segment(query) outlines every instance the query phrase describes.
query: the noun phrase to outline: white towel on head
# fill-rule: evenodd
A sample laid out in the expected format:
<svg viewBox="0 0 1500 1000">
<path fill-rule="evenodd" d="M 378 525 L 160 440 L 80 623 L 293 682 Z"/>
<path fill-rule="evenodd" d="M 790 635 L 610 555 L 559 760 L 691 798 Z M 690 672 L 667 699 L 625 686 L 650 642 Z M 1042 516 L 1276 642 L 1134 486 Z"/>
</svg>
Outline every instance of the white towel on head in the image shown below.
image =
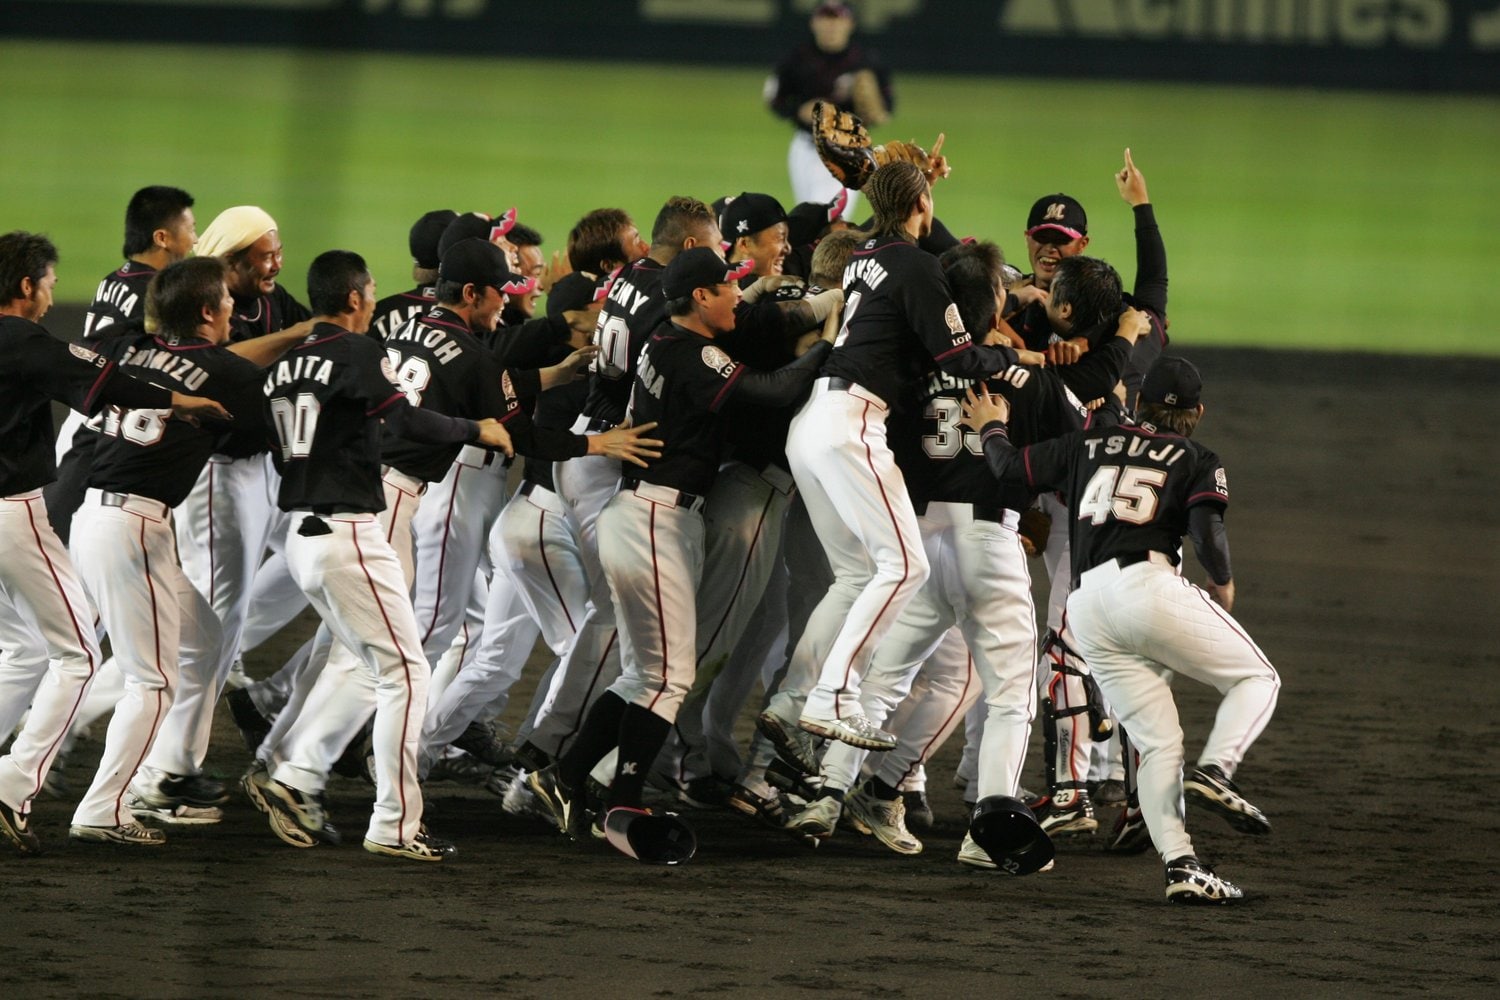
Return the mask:
<svg viewBox="0 0 1500 1000">
<path fill-rule="evenodd" d="M 194 250 L 197 256 L 226 256 L 251 245 L 267 233 L 278 228 L 276 221 L 264 210 L 255 206 L 237 206 L 223 210 L 198 237 Z"/>
</svg>

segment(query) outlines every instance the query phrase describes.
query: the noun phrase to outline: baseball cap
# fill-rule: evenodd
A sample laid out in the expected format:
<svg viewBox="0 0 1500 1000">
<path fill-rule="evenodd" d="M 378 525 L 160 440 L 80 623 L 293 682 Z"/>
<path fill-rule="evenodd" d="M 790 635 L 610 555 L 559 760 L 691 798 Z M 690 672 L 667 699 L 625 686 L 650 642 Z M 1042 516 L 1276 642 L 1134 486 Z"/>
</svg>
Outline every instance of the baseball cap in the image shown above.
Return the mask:
<svg viewBox="0 0 1500 1000">
<path fill-rule="evenodd" d="M 504 235 L 509 232 L 516 222 L 516 209 L 513 207 L 495 217 L 484 213 L 476 212 L 465 213 L 456 217 L 443 232 L 438 244 L 440 257 L 445 256 L 448 248 L 461 240 L 473 238 L 492 240 Z"/>
<path fill-rule="evenodd" d="M 795 206 L 786 216 L 789 230 L 789 242 L 794 248 L 810 244 L 817 240 L 828 226 L 841 217 L 848 203 L 848 189 L 841 189 L 836 197 L 826 202 L 803 202 Z"/>
<path fill-rule="evenodd" d="M 755 233 L 787 220 L 787 216 L 781 204 L 774 197 L 765 194 L 744 192 L 727 200 L 720 218 L 720 229 L 724 237 L 732 243 L 737 238 Z"/>
<path fill-rule="evenodd" d="M 440 280 L 493 288 L 505 294 L 519 295 L 534 291 L 538 280 L 530 277 L 524 278 L 510 271 L 503 251 L 486 239 L 466 238 L 452 244 L 443 255 L 440 267 Z"/>
<path fill-rule="evenodd" d="M 1139 395 L 1142 401 L 1179 409 L 1190 409 L 1196 407 L 1200 401 L 1202 382 L 1200 374 L 1194 365 L 1183 358 L 1174 356 L 1162 356 L 1153 364 L 1144 377 Z"/>
<path fill-rule="evenodd" d="M 413 225 L 409 233 L 409 250 L 416 266 L 427 269 L 438 268 L 440 260 L 439 242 L 448 225 L 457 218 L 457 213 L 449 209 L 428 211 Z"/>
<path fill-rule="evenodd" d="M 1059 193 L 1045 196 L 1035 202 L 1029 213 L 1025 235 L 1031 236 L 1040 230 L 1054 230 L 1065 234 L 1071 239 L 1078 239 L 1087 234 L 1087 217 L 1083 207 L 1075 198 Z"/>
<path fill-rule="evenodd" d="M 601 297 L 613 274 L 591 278 L 576 270 L 560 278 L 552 287 L 547 296 L 546 312 L 549 317 L 561 317 L 564 312 L 585 309 Z"/>
<path fill-rule="evenodd" d="M 714 249 L 707 247 L 695 247 L 677 254 L 667 266 L 662 279 L 662 292 L 668 300 L 686 298 L 697 288 L 714 286 L 722 283 L 737 282 L 754 270 L 754 260 L 748 258 L 737 265 L 729 265 Z"/>
<path fill-rule="evenodd" d="M 853 17 L 853 11 L 847 3 L 827 0 L 818 4 L 814 11 L 812 16 L 837 17 Z"/>
</svg>

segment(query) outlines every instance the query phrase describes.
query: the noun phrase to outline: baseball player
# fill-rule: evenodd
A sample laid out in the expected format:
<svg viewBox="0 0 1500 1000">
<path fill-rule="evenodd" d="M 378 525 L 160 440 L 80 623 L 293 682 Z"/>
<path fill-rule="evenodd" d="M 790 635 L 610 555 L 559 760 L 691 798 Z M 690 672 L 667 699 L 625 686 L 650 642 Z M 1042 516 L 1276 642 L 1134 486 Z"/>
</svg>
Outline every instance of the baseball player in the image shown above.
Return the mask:
<svg viewBox="0 0 1500 1000">
<path fill-rule="evenodd" d="M 744 192 L 727 200 L 719 221 L 720 230 L 731 244 L 725 255 L 732 264 L 748 259 L 754 261 L 754 269 L 748 277 L 758 278 L 782 273 L 784 262 L 789 252 L 787 216 L 781 204 L 772 196 L 759 193 Z"/>
<path fill-rule="evenodd" d="M 619 809 L 639 815 L 647 772 L 666 739 L 682 699 L 693 683 L 697 650 L 695 595 L 703 558 L 702 499 L 712 485 L 718 466 L 724 423 L 737 405 L 785 406 L 795 399 L 813 378 L 830 348 L 814 346 L 807 354 L 775 372 L 755 372 L 732 360 L 713 341 L 734 327 L 740 292 L 737 282 L 753 269 L 747 262 L 732 268 L 710 247 L 685 249 L 663 270 L 661 290 L 671 322 L 653 335 L 637 363 L 628 416 L 659 422 L 666 443 L 661 458 L 640 472 L 630 470 L 598 519 L 599 556 L 620 617 L 623 668 L 620 678 L 593 705 L 577 740 L 555 767 L 531 775 L 530 783 L 564 829 L 577 838 L 585 825 L 579 796 L 589 772 L 616 745 L 620 751 L 605 805 L 605 825 Z"/>
<path fill-rule="evenodd" d="M 132 844 L 160 844 L 164 835 L 134 822 L 138 811 L 176 822 L 214 822 L 226 797 L 223 784 L 201 776 L 202 757 L 194 754 L 195 746 L 207 746 L 207 736 L 186 731 L 211 722 L 221 638 L 217 618 L 179 568 L 169 512 L 187 496 L 223 429 L 171 420 L 166 410 L 110 407 L 102 424 L 85 500 L 77 515 L 72 550 L 79 574 L 109 632 L 114 658 L 125 678 L 123 695 L 114 707 L 97 776 L 75 812 L 71 836 L 78 840 Z M 260 424 L 257 390 L 262 366 L 275 359 L 298 338 L 294 331 L 257 338 L 226 348 L 232 307 L 221 260 L 208 256 L 180 262 L 160 271 L 148 288 L 148 310 L 158 332 L 124 335 L 119 364 L 166 388 L 209 394 L 225 403 L 241 432 Z"/>
<path fill-rule="evenodd" d="M 173 514 L 183 571 L 209 602 L 221 622 L 223 642 L 212 694 L 200 703 L 209 718 L 239 653 L 241 635 L 254 582 L 275 526 L 274 478 L 266 448 L 267 436 L 260 430 L 235 430 L 223 436 L 193 490 Z M 235 303 L 229 340 L 236 342 L 300 326 L 300 333 L 307 334 L 311 314 L 276 281 L 282 266 L 282 243 L 275 219 L 256 206 L 238 206 L 223 210 L 200 235 L 194 251 L 199 256 L 219 256 L 228 264 L 228 286 Z M 194 757 L 201 760 L 207 749 L 208 721 L 188 729 L 201 744 L 193 748 Z"/>
<path fill-rule="evenodd" d="M 143 316 L 147 285 L 159 269 L 184 258 L 192 251 L 196 238 L 192 196 L 176 187 L 152 186 L 137 190 L 126 207 L 123 253 L 127 261 L 100 281 L 84 322 L 83 339 L 92 348 L 114 328 Z M 58 477 L 44 490 L 52 525 L 66 545 L 72 513 L 81 505 L 98 430 L 75 411 L 70 414 L 58 436 Z"/>
<path fill-rule="evenodd" d="M 892 163 L 878 169 L 864 187 L 876 216 L 870 238 L 856 248 L 845 271 L 843 323 L 833 351 L 810 398 L 793 419 L 786 449 L 793 473 L 836 580 L 815 611 L 799 643 L 798 656 L 822 669 L 797 722 L 769 708 L 758 720 L 765 735 L 805 767 L 813 763 L 803 732 L 873 749 L 890 749 L 897 740 L 866 720 L 859 703 L 859 679 L 876 647 L 929 573 L 906 484 L 886 442 L 886 415 L 915 388 L 909 372 L 934 365 L 955 378 L 986 377 L 1022 360 L 1010 347 L 975 343 L 951 298 L 936 259 L 915 247 L 915 240 L 930 229 L 934 201 L 927 177 L 912 163 Z"/>
<path fill-rule="evenodd" d="M 853 111 L 871 127 L 885 123 L 895 103 L 890 75 L 873 54 L 850 40 L 856 24 L 849 4 L 823 1 L 814 10 L 810 22 L 811 38 L 788 55 L 765 82 L 764 99 L 774 113 L 796 127 L 787 157 L 792 189 L 797 202 L 825 202 L 839 195 L 842 187 L 821 162 L 812 139 L 813 107 L 819 100 L 832 102 L 844 111 Z M 850 191 L 844 218 L 853 218 L 858 193 Z"/>
<path fill-rule="evenodd" d="M 0 487 L 0 541 L 7 555 L 0 563 L 0 595 L 10 612 L 0 616 L 0 648 L 7 650 L 3 668 L 9 672 L 29 662 L 47 671 L 41 679 L 0 684 L 7 697 L 33 695 L 27 721 L 0 762 L 0 836 L 22 854 L 38 853 L 41 845 L 27 823 L 31 800 L 37 794 L 98 669 L 100 654 L 93 627 L 93 615 L 68 555 L 49 523 L 41 488 L 55 475 L 51 401 L 59 400 L 87 414 L 107 404 L 169 410 L 179 416 L 224 418 L 227 411 L 212 401 L 139 382 L 124 375 L 115 364 L 84 347 L 60 343 L 38 324 L 51 306 L 58 251 L 44 236 L 14 231 L 0 237 Z M 1 710 L 19 715 L 19 705 L 2 705 Z"/>
<path fill-rule="evenodd" d="M 574 428 L 575 432 L 607 429 L 623 421 L 631 393 L 636 361 L 645 342 L 666 318 L 664 299 L 657 293 L 665 268 L 680 252 L 697 247 L 718 248 L 722 237 L 712 209 L 696 198 L 673 196 L 661 207 L 653 223 L 648 254 L 621 270 L 612 280 L 600 311 L 594 337 L 600 353 L 594 360 L 588 398 Z M 616 462 L 586 458 L 557 465 L 554 476 L 556 488 L 574 528 L 590 582 L 590 606 L 549 693 L 548 711 L 540 716 L 529 739 L 533 747 L 554 758 L 576 734 L 587 707 L 620 673 L 615 617 L 608 585 L 599 562 L 595 522 L 604 505 L 619 488 L 620 469 Z"/>
<path fill-rule="evenodd" d="M 389 334 L 428 310 L 435 302 L 435 289 L 440 261 L 438 243 L 444 231 L 457 217 L 457 213 L 449 209 L 428 211 L 414 223 L 409 232 L 408 247 L 413 260 L 412 280 L 417 284 L 413 288 L 384 297 L 377 304 L 368 335 L 382 343 Z"/>
<path fill-rule="evenodd" d="M 1230 614 L 1235 592 L 1222 516 L 1230 495 L 1219 457 L 1190 438 L 1203 413 L 1198 370 L 1181 358 L 1163 357 L 1147 372 L 1141 387 L 1136 424 L 1086 430 L 1017 450 L 1007 437 L 1008 404 L 982 390 L 966 399 L 965 423 L 981 432 L 986 459 L 999 481 L 1035 490 L 1059 489 L 1067 496 L 1074 589 L 1068 598 L 1068 621 L 1080 650 L 1138 750 L 1139 794 L 1143 817 L 1166 867 L 1166 897 L 1174 903 L 1228 903 L 1242 898 L 1242 891 L 1198 860 L 1185 827 L 1182 805 L 1184 791 L 1248 834 L 1270 833 L 1265 816 L 1240 795 L 1231 779 L 1245 753 L 1271 719 L 1281 682 L 1270 662 Z M 1197 766 L 1183 782 L 1183 737 L 1165 675 L 1169 670 L 1217 687 L 1223 697 Z M 1181 535 L 1190 534 L 1210 582 L 1202 589 L 1177 573 Z"/>
<path fill-rule="evenodd" d="M 459 420 L 411 406 L 380 346 L 363 337 L 374 308 L 374 285 L 362 257 L 345 251 L 328 251 L 315 259 L 309 270 L 309 296 L 318 315 L 312 333 L 271 368 L 264 381 L 265 408 L 279 446 L 272 452 L 282 477 L 277 504 L 291 514 L 295 526 L 286 541 L 287 566 L 336 638 L 377 676 L 374 738 L 376 801 L 363 846 L 371 853 L 421 861 L 441 861 L 453 847 L 426 835 L 421 823 L 422 797 L 416 778 L 416 758 L 428 673 L 401 566 L 375 515 L 385 507 L 380 470 L 381 421 L 389 432 L 443 447 L 475 442 L 509 451 L 509 436 L 498 420 Z M 304 833 L 305 847 L 313 844 L 313 831 L 325 835 L 319 787 L 301 788 L 297 771 L 283 763 L 273 779 L 262 776 L 250 784 L 274 823 Z"/>
</svg>

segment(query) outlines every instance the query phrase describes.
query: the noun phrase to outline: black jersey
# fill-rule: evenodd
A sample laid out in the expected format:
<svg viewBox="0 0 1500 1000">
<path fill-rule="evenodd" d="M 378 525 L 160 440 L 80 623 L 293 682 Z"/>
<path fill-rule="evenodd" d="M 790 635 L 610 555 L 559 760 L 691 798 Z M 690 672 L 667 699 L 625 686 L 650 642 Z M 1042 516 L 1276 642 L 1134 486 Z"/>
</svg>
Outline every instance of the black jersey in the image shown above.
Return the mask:
<svg viewBox="0 0 1500 1000">
<path fill-rule="evenodd" d="M 475 420 L 494 418 L 505 424 L 517 452 L 557 460 L 584 454 L 587 441 L 564 430 L 537 429 L 530 421 L 509 371 L 501 367 L 494 353 L 477 339 L 462 317 L 439 305 L 393 333 L 384 346 L 398 385 L 413 406 L 450 416 Z M 404 473 L 430 482 L 444 477 L 462 445 L 438 448 L 402 437 L 387 428 L 382 451 L 385 461 Z"/>
<path fill-rule="evenodd" d="M 88 415 L 106 403 L 145 408 L 171 407 L 171 392 L 122 376 L 117 364 L 85 347 L 56 340 L 40 325 L 16 316 L 0 315 L 0 498 L 38 489 L 55 478 L 54 429 L 51 404 L 54 399 Z"/>
<path fill-rule="evenodd" d="M 311 312 L 291 296 L 281 285 L 277 285 L 271 294 L 246 297 L 234 296 L 230 335 L 231 342 L 238 342 L 280 331 L 310 318 Z M 262 428 L 247 428 L 242 430 L 237 427 L 222 436 L 215 449 L 216 453 L 233 458 L 245 458 L 264 452 L 268 446 L 268 438 Z"/>
<path fill-rule="evenodd" d="M 943 372 L 962 378 L 984 377 L 1005 369 L 1019 360 L 1011 348 L 977 345 L 964 327 L 936 258 L 897 236 L 872 237 L 856 247 L 843 275 L 845 299 L 842 326 L 823 374 L 856 382 L 895 408 L 913 403 L 914 390 L 934 364 Z"/>
<path fill-rule="evenodd" d="M 383 342 L 394 332 L 411 320 L 423 315 L 436 304 L 436 286 L 417 286 L 410 290 L 383 297 L 375 305 L 373 316 L 367 335 L 377 342 Z"/>
<path fill-rule="evenodd" d="M 144 317 L 147 286 L 158 271 L 150 265 L 127 260 L 122 266 L 103 278 L 97 287 L 94 299 L 85 317 L 82 336 L 86 339 L 92 338 L 111 326 Z"/>
<path fill-rule="evenodd" d="M 591 418 L 614 426 L 622 421 L 631 395 L 636 363 L 644 344 L 666 320 L 666 304 L 660 288 L 665 267 L 650 257 L 645 257 L 620 270 L 610 283 L 596 325 L 594 340 L 600 350 L 593 363 L 589 395 L 583 412 Z"/>
<path fill-rule="evenodd" d="M 1188 531 L 1189 509 L 1201 503 L 1227 507 L 1229 496 L 1226 474 L 1217 456 L 1191 439 L 1157 430 L 1151 424 L 1110 426 L 1081 431 L 1017 450 L 1008 440 L 1003 424 L 986 425 L 983 435 L 985 453 L 992 470 L 1004 482 L 1020 483 L 1035 491 L 1059 490 L 1068 498 L 1073 578 L 1113 557 L 1149 551 L 1163 552 L 1176 562 L 1182 536 Z"/>
<path fill-rule="evenodd" d="M 810 127 L 796 116 L 798 111 L 808 100 L 820 99 L 834 103 L 843 111 L 855 111 L 852 99 L 852 80 L 855 73 L 867 69 L 875 71 L 886 107 L 894 111 L 895 101 L 889 73 L 857 42 L 836 53 L 825 52 L 810 40 L 794 50 L 778 65 L 772 78 L 767 81 L 766 97 L 774 113 L 793 122 L 801 130 L 810 132 Z"/>
<path fill-rule="evenodd" d="M 278 503 L 282 510 L 377 512 L 384 508 L 380 450 L 381 418 L 404 423 L 411 408 L 381 345 L 330 323 L 318 323 L 310 335 L 267 370 L 263 384 L 266 418 L 277 441 L 271 452 L 282 477 Z M 432 415 L 429 422 L 439 425 L 442 433 L 424 436 L 432 443 L 462 443 L 477 438 L 475 424 Z"/>
<path fill-rule="evenodd" d="M 106 491 L 144 495 L 174 508 L 188 496 L 214 448 L 220 429 L 209 423 L 198 426 L 171 418 L 170 409 L 129 409 L 111 405 L 104 412 L 100 439 L 95 449 L 88 485 Z M 139 378 L 176 391 L 216 399 L 231 412 L 240 431 L 265 433 L 259 394 L 262 369 L 222 347 L 196 337 L 165 340 L 142 332 L 130 338 L 119 358 L 123 369 Z"/>
<path fill-rule="evenodd" d="M 940 371 L 932 371 L 925 383 L 919 407 L 890 419 L 890 444 L 914 503 L 953 502 L 1023 510 L 1035 500 L 1035 492 L 1022 485 L 1007 483 L 997 484 L 984 458 L 979 432 L 960 426 L 964 396 L 975 380 L 957 379 Z M 1088 412 L 1054 369 L 1013 366 L 984 382 L 989 392 L 1004 397 L 1010 405 L 1009 438 L 1014 445 L 1024 446 L 1084 428 Z M 1114 337 L 1110 346 L 1085 357 L 1103 394 L 1117 381 L 1129 344 Z"/>
<path fill-rule="evenodd" d="M 569 431 L 582 411 L 589 391 L 588 380 L 578 379 L 540 393 L 536 398 L 533 414 L 533 422 L 537 428 Z M 554 461 L 526 456 L 523 473 L 524 479 L 555 491 Z M 552 364 L 563 360 L 572 349 L 564 347 L 558 349 L 561 355 L 551 358 Z"/>
</svg>

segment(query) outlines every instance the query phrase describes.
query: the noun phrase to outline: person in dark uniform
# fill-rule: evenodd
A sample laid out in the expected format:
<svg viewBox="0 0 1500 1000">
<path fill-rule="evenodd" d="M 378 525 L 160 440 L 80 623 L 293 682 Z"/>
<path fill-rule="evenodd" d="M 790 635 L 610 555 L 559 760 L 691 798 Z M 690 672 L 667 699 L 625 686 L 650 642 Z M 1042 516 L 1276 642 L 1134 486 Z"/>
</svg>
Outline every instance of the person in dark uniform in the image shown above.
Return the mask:
<svg viewBox="0 0 1500 1000">
<path fill-rule="evenodd" d="M 380 449 L 382 425 L 393 433 L 441 447 L 475 443 L 512 453 L 509 436 L 500 421 L 454 418 L 410 405 L 382 348 L 363 336 L 374 309 L 374 283 L 362 258 L 347 251 L 327 251 L 313 261 L 308 275 L 309 295 L 318 316 L 312 333 L 271 368 L 264 381 L 265 408 L 278 444 L 272 452 L 282 476 L 277 505 L 292 515 L 285 556 L 292 575 L 337 639 L 377 677 L 373 742 L 377 798 L 363 846 L 370 853 L 422 861 L 441 861 L 453 848 L 425 835 L 415 763 L 429 676 L 400 563 L 376 515 L 385 508 Z M 304 773 L 284 760 L 271 777 L 253 770 L 245 787 L 274 825 L 308 832 L 306 847 L 323 831 L 322 787 L 307 787 Z"/>
<path fill-rule="evenodd" d="M 1261 812 L 1242 797 L 1231 780 L 1247 749 L 1270 721 L 1281 685 L 1275 669 L 1230 613 L 1235 593 L 1223 516 L 1229 500 L 1227 477 L 1216 454 L 1190 439 L 1203 413 L 1200 373 L 1185 359 L 1164 356 L 1145 374 L 1136 423 L 1080 431 L 1018 450 L 1008 438 L 1009 405 L 981 390 L 965 399 L 965 423 L 980 432 L 987 463 L 999 481 L 1033 490 L 1059 490 L 1067 497 L 1073 589 L 1068 599 L 1068 622 L 1077 645 L 1140 755 L 1137 772 L 1141 809 L 1152 840 L 1166 865 L 1166 896 L 1171 902 L 1226 903 L 1241 899 L 1242 892 L 1197 859 L 1181 813 L 1184 793 L 1225 817 L 1240 832 L 1265 835 L 1271 828 Z M 1212 727 L 1191 777 L 1183 781 L 1183 738 L 1166 673 L 1180 673 L 1215 687 L 1223 695 Z M 1182 535 L 1189 534 L 1210 581 L 1202 589 L 1190 583 L 1177 570 Z"/>
<path fill-rule="evenodd" d="M 150 186 L 135 192 L 126 208 L 123 253 L 127 262 L 101 280 L 84 322 L 83 340 L 91 349 L 108 353 L 107 337 L 127 323 L 143 321 L 147 285 L 159 270 L 188 256 L 197 240 L 192 196 L 176 187 Z M 71 519 L 83 499 L 98 428 L 75 413 L 66 420 L 58 438 L 58 476 L 44 491 L 52 526 L 66 545 Z"/>
<path fill-rule="evenodd" d="M 108 631 L 115 660 L 125 678 L 124 692 L 113 711 L 97 776 L 74 813 L 73 839 L 114 843 L 153 844 L 164 841 L 162 833 L 134 822 L 139 814 L 176 822 L 215 822 L 226 796 L 224 786 L 201 775 L 218 687 L 214 684 L 221 639 L 218 618 L 181 571 L 169 514 L 191 491 L 225 425 L 171 420 L 166 410 L 110 408 L 104 414 L 84 502 L 77 515 L 73 553 L 80 575 Z M 178 391 L 200 393 L 221 400 L 243 433 L 264 428 L 257 394 L 262 369 L 298 340 L 296 332 L 267 335 L 226 347 L 232 306 L 223 261 L 209 256 L 172 264 L 154 276 L 146 294 L 156 333 L 122 333 L 118 362 L 139 377 Z"/>
<path fill-rule="evenodd" d="M 444 231 L 457 217 L 457 213 L 449 209 L 428 211 L 413 224 L 409 232 L 408 247 L 413 260 L 412 279 L 416 284 L 413 288 L 384 297 L 377 303 L 368 336 L 382 343 L 390 334 L 410 320 L 424 313 L 435 303 L 434 287 L 437 281 L 440 261 L 438 243 Z"/>
<path fill-rule="evenodd" d="M 852 9 L 843 2 L 822 2 L 814 9 L 810 22 L 811 37 L 791 52 L 766 81 L 764 99 L 774 113 L 796 127 L 788 154 L 788 166 L 795 202 L 827 202 L 839 195 L 843 185 L 830 174 L 816 152 L 811 132 L 813 105 L 821 100 L 834 103 L 840 110 L 856 112 L 871 128 L 883 124 L 895 105 L 890 73 L 860 44 L 851 40 L 855 25 Z M 850 191 L 843 217 L 852 218 L 857 202 L 857 192 Z"/>
<path fill-rule="evenodd" d="M 7 555 L 0 563 L 0 648 L 6 649 L 6 676 L 0 679 L 0 715 L 9 731 L 31 702 L 27 721 L 0 762 L 0 836 L 22 854 L 39 853 L 40 843 L 28 823 L 30 802 L 40 789 L 101 661 L 92 613 L 72 563 L 48 521 L 42 489 L 55 475 L 51 402 L 61 401 L 88 415 L 107 405 L 171 410 L 176 417 L 227 418 L 229 414 L 217 402 L 143 383 L 129 377 L 113 362 L 80 345 L 68 345 L 52 337 L 39 323 L 51 306 L 58 254 L 46 236 L 14 231 L 0 237 L 0 449 L 0 543 Z"/>
<path fill-rule="evenodd" d="M 733 360 L 714 341 L 734 328 L 740 280 L 750 267 L 730 267 L 716 251 L 706 247 L 683 250 L 665 269 L 660 286 L 670 320 L 653 333 L 636 366 L 629 417 L 658 422 L 665 443 L 661 458 L 642 470 L 627 469 L 618 492 L 599 515 L 600 558 L 620 620 L 623 669 L 619 679 L 592 705 L 580 736 L 554 767 L 531 775 L 531 786 L 572 836 L 589 838 L 581 797 L 588 774 L 613 747 L 619 748 L 614 778 L 606 797 L 603 826 L 613 825 L 616 811 L 626 810 L 625 820 L 642 813 L 642 796 L 647 773 L 667 737 L 683 697 L 693 684 L 696 660 L 696 592 L 704 550 L 702 505 L 718 471 L 725 427 L 739 405 L 784 406 L 805 390 L 831 348 L 817 344 L 799 359 L 773 372 L 757 372 Z"/>
</svg>

